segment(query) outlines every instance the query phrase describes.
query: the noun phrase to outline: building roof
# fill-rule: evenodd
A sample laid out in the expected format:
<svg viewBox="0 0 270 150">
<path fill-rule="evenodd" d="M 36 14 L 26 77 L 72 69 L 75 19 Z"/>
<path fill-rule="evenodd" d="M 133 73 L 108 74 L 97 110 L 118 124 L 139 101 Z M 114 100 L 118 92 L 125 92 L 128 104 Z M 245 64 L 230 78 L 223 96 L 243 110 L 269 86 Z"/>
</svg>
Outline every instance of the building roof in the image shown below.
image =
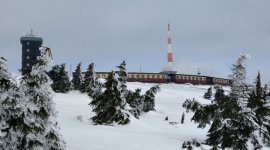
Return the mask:
<svg viewBox="0 0 270 150">
<path fill-rule="evenodd" d="M 36 41 L 41 42 L 44 40 L 40 37 L 34 37 L 26 36 L 22 36 L 20 39 L 20 41 Z"/>
</svg>

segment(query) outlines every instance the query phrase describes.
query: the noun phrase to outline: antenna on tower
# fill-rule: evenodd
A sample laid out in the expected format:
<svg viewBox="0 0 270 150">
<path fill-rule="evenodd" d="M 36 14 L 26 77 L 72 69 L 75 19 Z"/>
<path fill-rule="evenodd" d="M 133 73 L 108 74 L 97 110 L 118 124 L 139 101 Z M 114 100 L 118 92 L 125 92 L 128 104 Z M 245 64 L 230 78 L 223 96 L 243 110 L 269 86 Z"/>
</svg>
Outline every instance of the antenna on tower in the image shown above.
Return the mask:
<svg viewBox="0 0 270 150">
<path fill-rule="evenodd" d="M 198 68 L 198 70 L 197 74 L 200 75 L 201 75 L 200 68 Z"/>
<path fill-rule="evenodd" d="M 31 28 L 30 35 L 32 38 L 34 35 L 33 28 Z"/>
<path fill-rule="evenodd" d="M 26 34 L 26 36 L 31 37 L 35 37 L 33 29 L 33 28 L 29 23 L 30 33 Z"/>
</svg>

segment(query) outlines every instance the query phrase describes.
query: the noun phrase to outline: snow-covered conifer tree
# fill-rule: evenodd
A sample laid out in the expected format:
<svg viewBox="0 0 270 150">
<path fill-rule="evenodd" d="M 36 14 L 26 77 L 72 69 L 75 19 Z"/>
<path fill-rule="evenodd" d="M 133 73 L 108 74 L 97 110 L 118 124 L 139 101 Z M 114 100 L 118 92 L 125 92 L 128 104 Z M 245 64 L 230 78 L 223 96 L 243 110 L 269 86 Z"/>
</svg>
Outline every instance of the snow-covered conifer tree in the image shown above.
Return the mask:
<svg viewBox="0 0 270 150">
<path fill-rule="evenodd" d="M 127 91 L 127 87 L 126 85 L 127 79 L 126 64 L 124 60 L 120 65 L 121 66 L 117 66 L 117 68 L 119 68 L 118 74 L 119 78 L 118 79 L 121 85 L 120 84 L 120 89 L 123 94 L 123 97 L 126 97 Z"/>
<path fill-rule="evenodd" d="M 230 97 L 236 101 L 240 107 L 245 107 L 247 103 L 248 93 L 249 92 L 247 88 L 246 79 L 246 64 L 247 60 L 251 57 L 248 55 L 240 55 L 235 65 L 234 63 L 231 69 L 232 71 L 232 75 L 230 75 L 231 81 L 232 81 L 231 86 L 231 90 Z M 242 110 L 244 110 L 243 108 Z"/>
<path fill-rule="evenodd" d="M 27 96 L 25 100 L 27 104 L 26 106 L 27 110 L 25 111 L 24 118 L 24 123 L 22 131 L 23 136 L 21 144 L 19 149 L 30 149 L 28 150 L 44 149 L 48 150 L 51 149 L 56 150 L 60 150 L 65 149 L 65 145 L 60 133 L 60 129 L 56 120 L 57 113 L 55 109 L 55 104 L 53 101 L 53 95 L 54 93 L 50 85 L 51 84 L 51 80 L 48 76 L 46 71 L 50 65 L 51 60 L 44 49 L 41 49 L 41 55 L 37 59 L 37 63 L 32 67 L 32 71 L 28 74 L 24 76 L 21 82 L 21 86 Z"/>
<path fill-rule="evenodd" d="M 84 81 L 81 92 L 85 92 L 87 93 L 89 97 L 93 98 L 101 94 L 102 90 L 102 85 L 98 80 L 98 78 L 95 78 L 94 65 L 94 63 L 91 63 L 88 67 L 88 68 L 85 74 Z"/>
<path fill-rule="evenodd" d="M 248 149 L 247 144 L 253 134 L 255 130 L 256 126 L 253 122 L 254 114 L 247 106 L 248 98 L 249 98 L 248 93 L 249 92 L 247 86 L 245 79 L 246 79 L 246 62 L 250 57 L 246 55 L 241 55 L 237 61 L 232 67 L 232 74 L 230 77 L 232 82 L 231 87 L 231 92 L 228 97 L 222 100 L 216 101 L 217 107 L 215 111 L 215 115 L 220 116 L 214 118 L 212 125 L 208 132 L 208 136 L 207 143 L 211 145 L 215 148 L 219 145 L 222 149 L 226 148 L 239 149 Z"/>
<path fill-rule="evenodd" d="M 128 91 L 128 93 L 126 98 L 126 102 L 128 103 L 131 108 L 131 110 L 129 110 L 131 113 L 132 115 L 133 113 L 134 117 L 139 118 L 140 115 L 143 109 L 143 96 L 139 93 L 141 93 L 141 89 L 136 89 L 135 92 L 131 91 Z"/>
<path fill-rule="evenodd" d="M 93 63 L 89 64 L 89 65 L 86 72 L 85 73 L 84 78 L 84 82 L 81 88 L 81 92 L 86 92 L 87 90 L 89 94 L 89 90 L 91 90 L 93 92 L 92 88 L 95 82 L 94 73 L 95 75 L 94 68 L 94 63 Z"/>
<path fill-rule="evenodd" d="M 216 101 L 219 100 L 223 100 L 223 99 L 225 96 L 224 92 L 225 93 L 222 87 L 221 87 L 217 89 L 216 90 L 216 94 L 215 92 L 214 98 Z"/>
<path fill-rule="evenodd" d="M 76 68 L 75 72 L 73 72 L 73 77 L 71 81 L 73 86 L 73 90 L 81 90 L 81 89 L 83 82 L 82 74 L 81 69 L 81 64 L 83 63 L 79 63 Z"/>
<path fill-rule="evenodd" d="M 159 90 L 160 92 L 160 87 L 157 85 L 152 87 L 148 90 L 147 90 L 145 94 L 144 93 L 143 104 L 143 111 L 145 112 L 154 111 L 155 109 L 155 95 Z"/>
<path fill-rule="evenodd" d="M 255 83 L 256 85 L 256 89 L 253 90 L 250 94 L 248 106 L 249 107 L 255 112 L 256 116 L 256 117 L 255 121 L 258 127 L 257 128 L 257 134 L 259 135 L 258 137 L 255 133 L 254 137 L 259 144 L 256 144 L 260 146 L 264 144 L 269 145 L 270 145 L 270 124 L 269 126 L 270 118 L 269 116 L 270 112 L 270 101 L 269 97 L 265 96 L 264 97 L 263 89 L 261 86 L 261 81 L 260 72 L 258 72 L 257 78 Z"/>
<path fill-rule="evenodd" d="M 53 66 L 52 70 L 48 72 L 49 77 L 52 79 L 53 83 L 51 85 L 52 88 L 55 92 L 60 93 L 67 93 L 70 89 L 71 84 L 70 83 L 68 75 L 68 73 L 65 68 L 65 64 L 60 64 L 62 65 L 57 65 Z"/>
<path fill-rule="evenodd" d="M 105 84 L 105 90 L 103 93 L 96 97 L 94 97 L 90 104 L 93 108 L 93 111 L 96 113 L 94 117 L 92 117 L 92 120 L 94 124 L 104 124 L 106 125 L 115 123 L 124 125 L 130 122 L 129 118 L 129 114 L 124 110 L 125 106 L 125 102 L 122 97 L 121 94 L 120 87 L 120 83 L 118 80 L 118 76 L 113 70 L 109 75 Z"/>
<path fill-rule="evenodd" d="M 207 99 L 211 99 L 212 97 L 212 87 L 209 87 L 207 91 L 204 95 L 204 98 Z"/>
<path fill-rule="evenodd" d="M 222 129 L 224 129 L 229 130 L 227 131 L 234 134 L 228 136 L 223 135 L 223 142 L 226 141 L 226 147 L 228 146 L 237 149 L 247 149 L 247 143 L 250 138 L 253 134 L 256 129 L 256 124 L 254 124 L 253 119 L 255 117 L 255 113 L 250 109 L 247 107 L 249 96 L 248 94 L 249 92 L 246 82 L 246 63 L 250 56 L 246 55 L 241 55 L 233 66 L 231 70 L 232 70 L 231 80 L 232 82 L 231 86 L 230 101 L 229 99 L 230 105 L 229 115 L 227 118 L 223 117 L 224 120 Z"/>
<path fill-rule="evenodd" d="M 21 140 L 22 136 L 22 130 L 21 126 L 23 125 L 23 114 L 25 107 L 24 95 L 20 88 L 17 87 L 15 79 L 12 77 L 10 72 L 9 72 L 5 62 L 7 61 L 1 57 L 0 60 L 0 149 L 11 150 L 19 149 L 19 144 L 23 141 Z"/>
</svg>

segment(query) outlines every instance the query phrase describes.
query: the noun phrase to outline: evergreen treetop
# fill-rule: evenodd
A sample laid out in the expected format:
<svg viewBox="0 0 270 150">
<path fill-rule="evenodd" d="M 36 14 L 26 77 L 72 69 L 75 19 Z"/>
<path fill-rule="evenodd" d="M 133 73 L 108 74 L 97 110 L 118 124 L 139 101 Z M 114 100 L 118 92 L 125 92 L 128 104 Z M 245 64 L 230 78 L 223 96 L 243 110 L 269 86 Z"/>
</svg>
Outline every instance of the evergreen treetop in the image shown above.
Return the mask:
<svg viewBox="0 0 270 150">
<path fill-rule="evenodd" d="M 65 64 L 60 64 L 62 65 L 57 65 L 53 66 L 51 72 L 50 70 L 48 74 L 49 76 L 53 82 L 51 85 L 51 86 L 53 90 L 54 91 L 58 93 L 67 93 L 70 89 L 71 84 L 70 83 L 68 75 L 68 73 L 65 68 Z"/>
<path fill-rule="evenodd" d="M 88 67 L 88 68 L 85 74 L 84 81 L 81 92 L 85 92 L 87 93 L 89 97 L 93 98 L 101 94 L 102 92 L 102 88 L 103 84 L 98 81 L 98 78 L 95 78 L 94 63 L 91 63 Z"/>
<path fill-rule="evenodd" d="M 122 95 L 121 95 L 123 98 L 124 100 L 127 96 L 127 92 L 128 92 L 126 83 L 127 81 L 127 75 L 128 77 L 126 70 L 126 64 L 124 60 L 120 65 L 121 66 L 117 66 L 118 69 L 119 67 L 119 71 L 117 72 L 118 76 L 118 80 L 120 83 L 120 88 Z"/>
<path fill-rule="evenodd" d="M 155 95 L 159 90 L 160 92 L 160 87 L 157 85 L 152 87 L 148 90 L 147 90 L 145 94 L 144 93 L 143 104 L 143 111 L 145 112 L 154 111 L 155 109 Z"/>
<path fill-rule="evenodd" d="M 126 62 L 124 61 L 118 66 L 116 67 L 119 68 L 118 74 L 119 76 L 119 81 L 124 84 L 127 82 L 127 77 L 126 66 Z"/>
<path fill-rule="evenodd" d="M 248 55 L 240 55 L 240 56 L 235 64 L 234 63 L 231 69 L 232 71 L 232 75 L 230 75 L 231 81 L 232 81 L 231 86 L 231 91 L 230 95 L 231 99 L 236 99 L 240 106 L 244 106 L 246 105 L 246 101 L 248 97 L 248 91 L 246 81 L 246 64 L 247 60 L 251 57 Z"/>
<path fill-rule="evenodd" d="M 131 108 L 131 110 L 129 110 L 131 113 L 132 115 L 133 113 L 134 117 L 139 118 L 140 115 L 143 110 L 143 96 L 141 94 L 141 89 L 137 88 L 134 92 L 130 90 L 129 90 L 126 98 L 126 102 L 128 103 Z"/>
<path fill-rule="evenodd" d="M 207 91 L 204 95 L 205 100 L 206 99 L 209 99 L 209 101 L 212 97 L 212 87 L 209 87 Z"/>
<path fill-rule="evenodd" d="M 109 75 L 105 84 L 105 90 L 102 94 L 97 97 L 94 98 L 90 103 L 90 104 L 93 108 L 93 110 L 96 114 L 92 119 L 95 125 L 96 124 L 104 124 L 106 125 L 115 123 L 124 125 L 125 124 L 129 123 L 129 116 L 125 111 L 125 102 L 122 97 L 121 94 L 120 88 L 120 84 L 118 80 L 118 77 L 114 71 L 112 71 Z"/>
<path fill-rule="evenodd" d="M 94 63 L 90 63 L 92 64 L 89 64 L 87 70 L 84 75 L 84 82 L 81 88 L 81 92 L 87 92 L 85 91 L 89 90 L 89 86 L 94 84 L 95 79 L 94 76 L 95 75 L 94 68 Z"/>
<path fill-rule="evenodd" d="M 73 72 L 73 77 L 71 81 L 73 85 L 73 89 L 76 90 L 81 90 L 82 84 L 83 84 L 83 80 L 81 68 L 82 63 L 80 62 L 77 66 L 75 72 Z"/>
</svg>

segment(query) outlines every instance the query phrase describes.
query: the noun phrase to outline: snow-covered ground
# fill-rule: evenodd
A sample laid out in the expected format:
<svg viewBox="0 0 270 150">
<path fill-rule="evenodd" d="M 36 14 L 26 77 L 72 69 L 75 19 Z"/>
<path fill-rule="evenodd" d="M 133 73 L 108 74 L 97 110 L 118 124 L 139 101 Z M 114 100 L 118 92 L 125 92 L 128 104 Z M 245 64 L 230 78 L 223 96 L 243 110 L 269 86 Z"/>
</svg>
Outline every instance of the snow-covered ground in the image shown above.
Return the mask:
<svg viewBox="0 0 270 150">
<path fill-rule="evenodd" d="M 190 122 L 191 113 L 185 115 L 185 124 L 180 123 L 182 114 L 186 110 L 182 107 L 182 103 L 188 98 L 194 98 L 204 103 L 210 103 L 210 101 L 202 98 L 209 86 L 177 85 L 175 84 L 160 84 L 161 90 L 156 97 L 156 111 L 147 113 L 142 115 L 139 120 L 131 116 L 131 123 L 125 126 L 116 125 L 112 126 L 108 126 L 92 125 L 90 118 L 95 114 L 90 110 L 92 109 L 88 104 L 90 100 L 87 95 L 76 92 L 71 92 L 67 94 L 56 94 L 54 98 L 56 104 L 56 108 L 59 113 L 58 116 L 58 120 L 60 124 L 62 133 L 66 142 L 68 150 L 146 150 L 177 150 L 181 149 L 182 142 L 194 138 L 200 141 L 204 140 L 209 126 L 203 130 L 197 128 L 197 124 Z M 143 93 L 155 84 L 137 83 L 128 83 L 128 89 L 132 89 L 141 88 Z M 165 121 L 165 116 L 168 116 L 169 120 Z"/>
</svg>

